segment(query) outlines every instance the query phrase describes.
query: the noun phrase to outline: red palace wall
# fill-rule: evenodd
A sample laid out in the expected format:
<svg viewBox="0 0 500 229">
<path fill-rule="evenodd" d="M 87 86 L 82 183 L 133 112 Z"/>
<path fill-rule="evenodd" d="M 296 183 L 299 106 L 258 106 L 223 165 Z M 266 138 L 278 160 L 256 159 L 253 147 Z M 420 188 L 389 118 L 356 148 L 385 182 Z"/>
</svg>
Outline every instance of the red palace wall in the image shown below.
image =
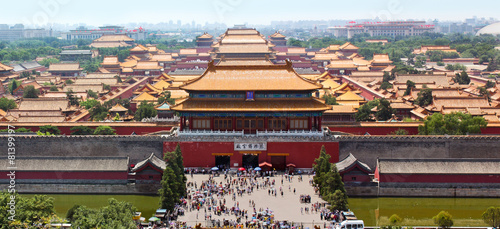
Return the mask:
<svg viewBox="0 0 500 229">
<path fill-rule="evenodd" d="M 77 179 L 100 180 L 127 180 L 128 176 L 128 171 L 102 172 L 76 172 L 54 171 L 39 172 L 37 171 L 16 171 L 16 179 L 39 179 L 43 180 L 54 179 Z"/>
<path fill-rule="evenodd" d="M 379 181 L 382 183 L 500 183 L 500 175 L 477 174 L 410 174 L 379 174 Z"/>
<path fill-rule="evenodd" d="M 277 154 L 282 156 L 285 155 L 287 164 L 291 163 L 295 164 L 297 168 L 311 168 L 315 158 L 319 157 L 321 148 L 324 144 L 327 153 L 331 155 L 331 162 L 334 163 L 338 162 L 339 154 L 339 142 L 267 142 L 267 151 L 262 151 L 258 154 L 259 163 L 266 162 L 271 163 L 271 158 L 272 154 Z M 184 167 L 211 167 L 215 166 L 215 155 L 230 155 L 230 164 L 232 168 L 236 162 L 240 167 L 242 164 L 242 158 L 243 154 L 238 151 L 234 151 L 234 142 L 179 142 L 184 160 Z M 164 152 L 174 151 L 178 142 L 164 142 Z"/>
<path fill-rule="evenodd" d="M 131 135 L 133 131 L 138 135 L 142 135 L 155 132 L 162 131 L 168 131 L 173 127 L 171 126 L 149 125 L 139 126 L 117 125 L 113 125 L 113 123 L 80 123 L 76 122 L 70 124 L 64 123 L 64 125 L 58 125 L 58 123 L 48 123 L 38 124 L 34 123 L 27 124 L 15 123 L 16 128 L 20 128 L 23 127 L 31 130 L 35 132 L 39 130 L 40 126 L 45 125 L 50 125 L 58 127 L 61 132 L 61 135 L 65 134 L 66 135 L 70 135 L 72 131 L 70 129 L 75 126 L 79 126 L 82 125 L 87 126 L 93 129 L 100 125 L 104 125 L 109 126 L 116 130 L 117 135 Z M 6 129 L 6 126 L 0 126 L 0 129 Z"/>
</svg>

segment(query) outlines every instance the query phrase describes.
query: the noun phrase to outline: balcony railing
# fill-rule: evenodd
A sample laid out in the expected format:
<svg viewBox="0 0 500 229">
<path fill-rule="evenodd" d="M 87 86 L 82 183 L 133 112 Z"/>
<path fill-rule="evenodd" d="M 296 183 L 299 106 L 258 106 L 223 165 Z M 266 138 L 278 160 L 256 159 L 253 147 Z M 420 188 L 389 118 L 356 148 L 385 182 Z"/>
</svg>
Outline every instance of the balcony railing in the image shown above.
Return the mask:
<svg viewBox="0 0 500 229">
<path fill-rule="evenodd" d="M 180 131 L 177 131 L 177 136 L 187 137 L 191 137 L 210 136 L 227 136 L 229 137 L 240 136 L 240 137 L 244 136 L 244 131 L 228 131 L 214 130 L 216 131 L 208 130 L 184 130 Z"/>
<path fill-rule="evenodd" d="M 175 116 L 171 118 L 158 118 L 157 116 L 155 117 L 149 118 L 145 118 L 140 121 L 143 122 L 177 122 L 181 119 L 179 117 Z"/>
<path fill-rule="evenodd" d="M 189 137 L 212 136 L 217 136 L 240 137 L 249 136 L 262 137 L 324 137 L 324 131 L 308 130 L 294 130 L 282 131 L 284 130 L 278 131 L 257 131 L 251 134 L 246 133 L 242 130 L 243 131 L 229 131 L 213 130 L 215 131 L 209 130 L 184 130 L 180 131 L 176 131 L 177 136 Z"/>
<path fill-rule="evenodd" d="M 322 131 L 310 130 L 294 130 L 282 131 L 284 130 L 277 131 L 271 130 L 273 131 L 264 130 L 266 131 L 256 131 L 256 136 L 263 136 L 261 137 L 270 136 L 276 136 L 291 137 L 289 136 L 298 137 L 321 137 L 325 135 Z"/>
</svg>

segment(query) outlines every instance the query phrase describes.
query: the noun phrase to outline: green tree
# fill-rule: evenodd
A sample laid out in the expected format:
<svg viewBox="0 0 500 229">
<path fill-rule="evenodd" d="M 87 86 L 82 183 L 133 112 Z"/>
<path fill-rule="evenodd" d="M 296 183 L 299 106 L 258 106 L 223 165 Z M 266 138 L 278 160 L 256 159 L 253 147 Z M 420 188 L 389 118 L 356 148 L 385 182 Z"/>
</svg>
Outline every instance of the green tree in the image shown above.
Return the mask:
<svg viewBox="0 0 500 229">
<path fill-rule="evenodd" d="M 184 168 L 182 152 L 179 144 L 178 143 L 174 152 L 175 158 L 175 163 L 179 169 L 178 178 L 178 179 L 181 184 L 179 188 L 179 193 L 181 196 L 185 196 L 186 194 L 186 186 L 187 178 L 184 173 Z"/>
<path fill-rule="evenodd" d="M 380 88 L 380 89 L 387 90 L 388 88 L 392 88 L 394 86 L 388 82 L 382 82 Z"/>
<path fill-rule="evenodd" d="M 315 185 L 319 187 L 321 191 L 322 187 L 319 185 L 323 184 L 323 179 L 324 179 L 323 175 L 331 171 L 332 169 L 332 163 L 330 163 L 331 155 L 327 154 L 326 151 L 324 144 L 321 149 L 319 157 L 314 160 L 313 169 L 315 173 L 315 176 L 313 177 L 313 181 Z"/>
<path fill-rule="evenodd" d="M 397 215 L 398 214 L 393 214 L 389 219 L 390 224 L 394 226 L 395 225 L 397 225 L 402 222 L 402 218 Z"/>
<path fill-rule="evenodd" d="M 395 79 L 395 75 L 388 73 L 390 72 L 384 71 L 383 78 L 383 82 L 388 82 Z"/>
<path fill-rule="evenodd" d="M 465 71 L 463 71 L 459 74 L 457 73 L 454 79 L 455 82 L 459 84 L 464 85 L 464 84 L 467 85 L 470 83 L 470 79 L 468 75 Z"/>
<path fill-rule="evenodd" d="M 15 132 L 18 133 L 32 133 L 34 132 L 30 130 L 32 129 L 28 129 L 23 127 L 21 128 L 16 128 Z M 0 129 L 0 132 L 8 132 L 8 129 L 6 128 L 4 129 Z"/>
<path fill-rule="evenodd" d="M 377 106 L 377 111 L 375 114 L 377 120 L 384 121 L 390 119 L 395 112 L 393 108 L 391 106 L 389 101 L 384 98 L 380 99 L 379 98 L 379 103 Z"/>
<path fill-rule="evenodd" d="M 81 126 L 75 126 L 70 129 L 72 131 L 71 134 L 72 135 L 91 135 L 95 132 L 94 131 L 92 128 L 85 126 L 79 125 Z"/>
<path fill-rule="evenodd" d="M 79 98 L 76 96 L 74 95 L 77 94 L 73 92 L 72 89 L 69 89 L 66 93 L 67 99 L 68 99 L 70 104 L 73 105 L 79 105 Z"/>
<path fill-rule="evenodd" d="M 141 102 L 135 114 L 134 119 L 138 121 L 139 121 L 145 118 L 149 118 L 154 117 L 157 115 L 157 111 L 154 107 L 153 103 L 149 103 L 144 101 L 142 102 Z"/>
<path fill-rule="evenodd" d="M 77 205 L 79 204 L 75 205 L 67 211 L 66 215 L 66 219 L 71 222 L 73 222 L 75 220 L 74 216 L 76 211 L 80 206 L 81 208 L 81 205 Z"/>
<path fill-rule="evenodd" d="M 13 94 L 14 90 L 18 87 L 20 86 L 21 82 L 18 81 L 14 79 L 8 84 L 8 89 L 11 94 Z"/>
<path fill-rule="evenodd" d="M 66 86 L 67 85 L 70 85 L 74 83 L 72 80 L 68 79 L 65 81 Z"/>
<path fill-rule="evenodd" d="M 372 115 L 372 110 L 373 108 L 378 106 L 379 104 L 379 100 L 377 99 L 370 101 L 358 108 L 358 110 L 355 114 L 355 118 L 357 122 L 366 121 L 372 120 L 371 113 Z"/>
<path fill-rule="evenodd" d="M 459 112 L 452 113 L 443 115 L 439 113 L 435 113 L 427 118 L 424 123 L 424 125 L 419 125 L 418 129 L 419 131 L 419 135 L 442 135 L 446 134 L 451 135 L 464 135 L 470 133 L 481 133 L 481 128 L 485 128 L 487 124 L 486 120 L 482 117 L 477 116 L 473 117 L 469 114 L 466 114 Z"/>
<path fill-rule="evenodd" d="M 88 97 L 96 99 L 98 99 L 98 94 L 95 92 L 91 90 L 88 90 L 87 93 Z"/>
<path fill-rule="evenodd" d="M 336 97 L 332 95 L 326 94 L 324 94 L 323 97 L 324 101 L 325 99 L 325 104 L 330 105 L 338 105 L 338 103 L 336 101 Z"/>
<path fill-rule="evenodd" d="M 1 98 L 0 99 L 0 109 L 7 111 L 11 109 L 15 109 L 17 106 L 17 105 L 13 99 L 10 99 L 3 97 Z"/>
<path fill-rule="evenodd" d="M 453 222 L 452 215 L 445 211 L 442 211 L 437 214 L 439 215 L 434 216 L 433 219 L 435 224 L 442 228 L 448 228 L 452 226 L 453 226 Z"/>
<path fill-rule="evenodd" d="M 29 85 L 25 87 L 24 90 L 23 94 L 23 98 L 38 98 L 39 91 L 35 89 L 33 85 Z"/>
<path fill-rule="evenodd" d="M 94 131 L 93 135 L 116 135 L 116 130 L 112 128 L 109 126 L 98 126 Z"/>
<path fill-rule="evenodd" d="M 93 121 L 100 121 L 106 119 L 109 113 L 109 109 L 99 103 L 98 103 L 90 109 L 90 119 Z"/>
<path fill-rule="evenodd" d="M 407 87 L 405 91 L 404 96 L 409 95 L 410 95 L 413 88 L 415 88 L 415 83 L 413 81 L 407 80 L 406 85 Z"/>
<path fill-rule="evenodd" d="M 428 88 L 426 88 L 419 91 L 418 96 L 414 103 L 422 107 L 424 107 L 430 104 L 432 104 L 433 101 L 432 90 Z"/>
<path fill-rule="evenodd" d="M 492 81 L 487 81 L 487 82 L 484 87 L 487 88 L 485 89 L 491 88 L 496 86 L 496 82 Z"/>
<path fill-rule="evenodd" d="M 60 135 L 61 133 L 61 132 L 56 126 L 48 125 L 44 125 L 46 126 L 42 126 L 39 128 L 39 132 L 46 134 L 49 133 L 52 135 Z"/>
<path fill-rule="evenodd" d="M 89 99 L 85 101 L 81 101 L 80 103 L 80 107 L 81 106 L 88 110 L 98 105 L 100 105 L 100 102 L 94 99 Z"/>
<path fill-rule="evenodd" d="M 396 130 L 390 133 L 390 135 L 409 135 L 409 132 L 405 129 L 399 129 L 397 130 Z"/>
<path fill-rule="evenodd" d="M 111 89 L 110 85 L 106 84 L 103 84 L 103 90 L 105 90 L 110 91 Z"/>
<path fill-rule="evenodd" d="M 49 91 L 53 91 L 54 92 L 58 91 L 58 90 L 57 86 L 54 85 L 50 87 Z"/>
<path fill-rule="evenodd" d="M 494 228 L 500 228 L 500 207 L 492 207 L 494 206 L 490 207 L 482 214 L 483 221 L 490 226 Z"/>
<path fill-rule="evenodd" d="M 129 202 L 122 201 L 118 201 L 112 198 L 108 200 L 108 205 L 98 209 L 94 209 L 83 206 L 78 207 L 74 212 L 73 216 L 72 227 L 75 228 L 114 228 L 133 229 L 137 228 L 136 224 L 133 220 L 133 216 L 138 209 Z"/>
<path fill-rule="evenodd" d="M 160 97 L 159 97 L 157 102 L 159 103 L 157 104 L 164 104 L 162 103 L 166 102 L 171 105 L 175 105 L 175 99 L 171 98 L 171 92 L 169 91 L 164 91 Z"/>
<path fill-rule="evenodd" d="M 175 206 L 178 202 L 178 197 L 175 193 L 174 191 L 177 180 L 174 172 L 170 166 L 167 166 L 164 171 L 163 174 L 161 184 L 161 188 L 159 191 L 160 199 L 160 203 L 159 201 L 160 208 L 164 209 L 173 210 Z"/>
<path fill-rule="evenodd" d="M 346 211 L 349 209 L 348 206 L 348 197 L 345 193 L 340 190 L 336 190 L 331 196 L 329 199 L 331 200 L 330 205 L 330 210 L 337 210 Z"/>
</svg>

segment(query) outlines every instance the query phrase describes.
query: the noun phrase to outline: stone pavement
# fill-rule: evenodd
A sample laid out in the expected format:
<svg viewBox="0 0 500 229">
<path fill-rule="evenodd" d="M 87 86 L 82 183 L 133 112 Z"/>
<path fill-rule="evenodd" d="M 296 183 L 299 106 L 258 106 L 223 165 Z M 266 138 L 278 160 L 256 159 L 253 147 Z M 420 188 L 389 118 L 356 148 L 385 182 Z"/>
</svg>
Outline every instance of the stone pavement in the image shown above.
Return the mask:
<svg viewBox="0 0 500 229">
<path fill-rule="evenodd" d="M 309 181 L 314 176 L 310 175 L 302 175 L 302 182 L 298 181 L 298 175 L 295 175 L 290 182 L 281 175 L 270 177 L 270 181 L 275 180 L 275 189 L 278 191 L 276 196 L 268 195 L 268 188 L 256 190 L 255 187 L 253 193 L 249 194 L 245 193 L 241 196 L 236 195 L 236 200 L 232 201 L 232 195 L 225 195 L 226 202 L 226 206 L 230 208 L 239 202 L 240 209 L 247 210 L 250 218 L 254 208 L 249 205 L 249 200 L 254 200 L 256 210 L 269 208 L 270 210 L 274 211 L 275 219 L 281 221 L 285 220 L 295 222 L 303 222 L 304 226 L 312 228 L 312 223 L 323 226 L 327 221 L 320 219 L 320 212 L 311 213 L 304 210 L 301 213 L 301 208 L 304 209 L 307 207 L 311 210 L 311 204 L 317 202 L 324 203 L 315 193 L 313 187 L 309 185 Z M 212 219 L 229 220 L 236 220 L 235 216 L 230 214 L 228 215 L 223 214 L 220 216 L 215 215 L 207 209 L 206 213 L 201 207 L 199 211 L 186 211 L 185 215 L 177 219 L 180 221 L 184 221 L 193 226 L 197 223 L 201 223 L 205 226 L 204 219 L 206 214 L 212 213 Z M 193 177 L 187 174 L 188 182 L 196 182 L 199 187 L 203 180 L 209 180 L 209 175 L 194 174 Z M 311 197 L 311 203 L 300 203 L 300 194 L 309 194 Z M 218 182 L 224 182 L 224 175 L 213 178 Z M 280 185 L 283 189 L 283 197 L 280 193 Z M 262 177 L 257 179 L 259 182 L 263 181 Z M 280 183 L 283 177 L 283 184 Z M 294 195 L 294 187 L 296 191 Z"/>
</svg>

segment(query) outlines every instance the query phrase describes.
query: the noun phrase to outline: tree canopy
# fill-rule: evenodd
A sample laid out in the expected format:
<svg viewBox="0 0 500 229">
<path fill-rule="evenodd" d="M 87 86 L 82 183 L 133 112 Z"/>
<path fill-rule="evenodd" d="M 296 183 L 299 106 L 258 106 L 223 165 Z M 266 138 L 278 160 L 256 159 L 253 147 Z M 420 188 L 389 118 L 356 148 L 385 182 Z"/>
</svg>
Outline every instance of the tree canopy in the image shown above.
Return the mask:
<svg viewBox="0 0 500 229">
<path fill-rule="evenodd" d="M 100 105 L 100 102 L 94 99 L 89 99 L 85 101 L 81 101 L 79 104 L 84 107 L 84 108 L 88 110 L 98 105 L 99 103 Z"/>
<path fill-rule="evenodd" d="M 92 128 L 85 126 L 79 125 L 81 126 L 75 126 L 70 129 L 72 131 L 71 134 L 72 135 L 91 135 L 95 132 L 94 131 Z"/>
<path fill-rule="evenodd" d="M 338 103 L 336 101 L 336 97 L 332 95 L 328 94 L 324 94 L 323 97 L 324 101 L 325 99 L 325 104 L 330 105 L 338 105 Z"/>
<path fill-rule="evenodd" d="M 414 103 L 419 106 L 424 107 L 428 105 L 432 104 L 433 101 L 432 90 L 428 88 L 423 88 L 418 94 L 418 96 Z"/>
<path fill-rule="evenodd" d="M 462 85 L 468 85 L 470 83 L 470 79 L 467 73 L 467 72 L 464 71 L 466 70 L 463 71 L 459 74 L 457 73 L 454 79 L 455 82 Z"/>
<path fill-rule="evenodd" d="M 116 135 L 116 130 L 109 126 L 98 126 L 94 131 L 93 135 Z"/>
<path fill-rule="evenodd" d="M 175 151 L 166 153 L 163 159 L 167 162 L 167 166 L 164 171 L 161 183 L 161 189 L 159 190 L 160 200 L 159 204 L 161 208 L 172 210 L 174 209 L 175 205 L 179 203 L 180 198 L 185 196 L 186 192 L 186 183 L 187 179 L 184 174 L 184 170 L 182 154 L 179 143 L 176 147 Z"/>
<path fill-rule="evenodd" d="M 390 102 L 384 98 L 380 99 L 377 99 L 370 101 L 365 104 L 361 106 L 355 114 L 355 118 L 357 122 L 364 121 L 369 121 L 373 120 L 373 116 L 376 120 L 383 121 L 387 120 L 391 118 L 393 113 L 395 113 L 394 109 L 390 106 Z M 376 107 L 377 112 L 373 112 L 372 109 Z"/>
<path fill-rule="evenodd" d="M 80 206 L 73 211 L 72 220 L 72 228 L 116 228 L 133 229 L 137 228 L 136 224 L 133 220 L 137 208 L 128 202 L 122 201 L 118 201 L 112 198 L 108 200 L 108 205 L 97 209 L 89 208 L 85 206 Z"/>
<path fill-rule="evenodd" d="M 17 105 L 13 99 L 10 99 L 3 97 L 1 98 L 0 99 L 0 109 L 7 111 L 11 109 L 15 109 L 17 106 Z"/>
<path fill-rule="evenodd" d="M 49 133 L 51 135 L 60 135 L 61 133 L 61 132 L 56 126 L 48 125 L 44 125 L 46 126 L 41 126 L 39 130 L 40 133 L 44 133 L 45 134 Z"/>
<path fill-rule="evenodd" d="M 138 121 L 139 121 L 145 118 L 149 118 L 154 117 L 157 115 L 157 111 L 154 107 L 153 103 L 149 103 L 144 101 L 142 102 L 141 102 L 135 114 L 134 119 Z"/>
<path fill-rule="evenodd" d="M 25 87 L 24 90 L 23 94 L 23 98 L 38 98 L 39 91 L 35 89 L 33 85 L 29 85 Z"/>
<path fill-rule="evenodd" d="M 487 122 L 483 117 L 475 116 L 474 117 L 469 114 L 465 114 L 461 112 L 452 113 L 443 115 L 440 113 L 435 113 L 427 118 L 424 123 L 424 125 L 419 125 L 418 129 L 419 131 L 419 135 L 442 135 L 446 134 L 451 135 L 462 135 L 476 133 L 481 133 L 481 128 L 485 128 L 487 126 Z"/>
<path fill-rule="evenodd" d="M 348 200 L 345 188 L 343 183 L 342 178 L 335 165 L 330 162 L 331 156 L 327 154 L 324 146 L 322 146 L 319 157 L 314 160 L 313 169 L 316 175 L 313 177 L 313 181 L 316 187 L 318 187 L 321 195 L 324 200 L 330 203 L 332 210 L 348 210 Z"/>
<path fill-rule="evenodd" d="M 499 228 L 500 226 L 500 207 L 492 207 L 494 206 L 490 207 L 482 214 L 483 221 L 490 226 L 495 228 Z"/>
<path fill-rule="evenodd" d="M 43 195 L 36 195 L 31 198 L 26 198 L 21 196 L 16 193 L 9 193 L 6 191 L 0 193 L 0 229 L 17 228 L 32 228 L 33 224 L 47 225 L 52 219 L 56 218 L 54 207 L 54 199 Z M 9 211 L 10 209 L 8 204 L 11 200 L 11 196 L 14 196 L 16 204 L 15 213 L 15 217 L 12 222 L 9 218 L 11 215 Z"/>
<path fill-rule="evenodd" d="M 452 226 L 453 226 L 454 223 L 453 222 L 452 215 L 445 211 L 442 211 L 437 214 L 439 215 L 434 216 L 433 219 L 435 224 L 442 228 L 448 228 Z"/>
</svg>

